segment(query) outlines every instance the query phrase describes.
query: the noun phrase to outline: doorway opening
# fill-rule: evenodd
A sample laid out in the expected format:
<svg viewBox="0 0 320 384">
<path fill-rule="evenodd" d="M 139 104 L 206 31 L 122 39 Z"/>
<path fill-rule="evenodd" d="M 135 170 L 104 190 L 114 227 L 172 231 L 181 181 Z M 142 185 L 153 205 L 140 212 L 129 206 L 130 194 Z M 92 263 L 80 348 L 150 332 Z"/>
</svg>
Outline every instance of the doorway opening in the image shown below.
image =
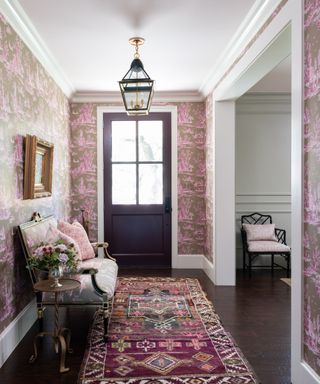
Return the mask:
<svg viewBox="0 0 320 384">
<path fill-rule="evenodd" d="M 275 226 L 285 230 L 287 244 L 291 245 L 291 56 L 288 56 L 247 92 L 236 101 L 235 168 L 235 180 L 236 200 L 235 204 L 236 220 L 236 266 L 237 270 L 245 268 L 244 264 L 243 245 L 240 231 L 241 227 L 241 216 L 252 214 L 256 212 L 265 215 L 270 215 Z M 261 268 L 271 268 L 272 255 L 258 255 L 252 263 L 252 271 Z M 274 262 L 286 269 L 287 264 L 285 259 L 279 255 L 274 255 Z M 248 256 L 245 254 L 246 263 L 248 267 Z M 287 272 L 283 270 L 283 278 Z"/>
</svg>

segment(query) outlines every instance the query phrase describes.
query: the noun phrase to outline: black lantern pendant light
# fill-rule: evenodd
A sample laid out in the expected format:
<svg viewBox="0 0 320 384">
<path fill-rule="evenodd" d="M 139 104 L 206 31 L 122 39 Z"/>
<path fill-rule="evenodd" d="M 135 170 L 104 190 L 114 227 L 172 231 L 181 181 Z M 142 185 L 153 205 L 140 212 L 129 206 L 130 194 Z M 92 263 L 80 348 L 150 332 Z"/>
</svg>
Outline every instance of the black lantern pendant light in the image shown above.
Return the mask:
<svg viewBox="0 0 320 384">
<path fill-rule="evenodd" d="M 150 79 L 150 78 L 144 69 L 142 61 L 140 59 L 139 50 L 139 46 L 144 43 L 144 39 L 140 37 L 134 37 L 129 39 L 130 44 L 135 45 L 135 51 L 134 60 L 132 61 L 130 69 L 119 83 L 124 105 L 128 115 L 147 115 L 149 111 L 153 94 L 153 89 L 154 81 Z"/>
</svg>

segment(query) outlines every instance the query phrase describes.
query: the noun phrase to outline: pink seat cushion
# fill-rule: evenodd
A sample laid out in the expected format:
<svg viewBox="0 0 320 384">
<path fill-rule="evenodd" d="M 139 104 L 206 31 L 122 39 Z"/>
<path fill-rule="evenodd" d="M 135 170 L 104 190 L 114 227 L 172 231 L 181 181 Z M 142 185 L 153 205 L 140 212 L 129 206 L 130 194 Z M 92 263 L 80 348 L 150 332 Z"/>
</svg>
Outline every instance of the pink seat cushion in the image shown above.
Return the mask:
<svg viewBox="0 0 320 384">
<path fill-rule="evenodd" d="M 272 252 L 279 253 L 283 252 L 285 253 L 290 252 L 290 247 L 284 244 L 279 243 L 276 241 L 249 241 L 248 244 L 248 248 L 249 252 L 257 252 L 274 253 Z"/>
<path fill-rule="evenodd" d="M 82 225 L 78 222 L 74 222 L 73 224 L 63 221 L 58 221 L 58 229 L 65 234 L 74 240 L 77 244 L 80 250 L 80 254 L 81 260 L 85 260 L 94 258 L 95 254 L 92 245 L 91 245 L 86 232 Z"/>
</svg>

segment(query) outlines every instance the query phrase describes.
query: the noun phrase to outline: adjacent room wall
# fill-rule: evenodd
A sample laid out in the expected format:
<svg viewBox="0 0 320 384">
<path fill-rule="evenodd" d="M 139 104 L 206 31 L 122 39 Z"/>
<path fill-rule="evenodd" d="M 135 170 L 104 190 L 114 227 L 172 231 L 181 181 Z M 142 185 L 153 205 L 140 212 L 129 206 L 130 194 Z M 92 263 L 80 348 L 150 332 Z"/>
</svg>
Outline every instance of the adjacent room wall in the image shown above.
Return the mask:
<svg viewBox="0 0 320 384">
<path fill-rule="evenodd" d="M 178 253 L 188 255 L 203 255 L 206 236 L 206 211 L 205 204 L 206 170 L 205 148 L 206 142 L 206 124 L 205 105 L 202 101 L 192 103 L 176 103 L 178 112 L 178 238 Z M 97 124 L 97 106 L 102 104 L 90 103 L 71 103 L 71 151 L 72 217 L 79 220 L 81 216 L 80 208 L 85 209 L 90 221 L 90 236 L 93 240 L 97 240 L 97 148 L 96 144 Z"/>
<path fill-rule="evenodd" d="M 62 92 L 3 17 L 0 14 L 0 276 L 0 333 L 5 329 L 34 296 L 25 265 L 24 258 L 15 230 L 15 226 L 29 220 L 33 212 L 37 211 L 44 215 L 53 213 L 58 217 L 69 217 L 69 113 L 68 99 Z M 53 185 L 53 192 L 52 197 L 30 200 L 23 200 L 23 166 L 24 162 L 23 139 L 26 134 L 36 135 L 54 144 Z"/>
<path fill-rule="evenodd" d="M 236 105 L 236 244 L 237 268 L 242 268 L 242 244 L 240 232 L 240 221 L 241 215 L 246 215 L 256 212 L 271 215 L 276 227 L 285 229 L 287 233 L 287 243 L 291 245 L 291 131 L 291 118 L 290 95 L 286 94 L 247 94 L 238 99 Z M 269 265 L 270 257 L 261 256 L 255 263 Z M 284 265 L 282 258 L 278 257 L 277 262 Z"/>
</svg>

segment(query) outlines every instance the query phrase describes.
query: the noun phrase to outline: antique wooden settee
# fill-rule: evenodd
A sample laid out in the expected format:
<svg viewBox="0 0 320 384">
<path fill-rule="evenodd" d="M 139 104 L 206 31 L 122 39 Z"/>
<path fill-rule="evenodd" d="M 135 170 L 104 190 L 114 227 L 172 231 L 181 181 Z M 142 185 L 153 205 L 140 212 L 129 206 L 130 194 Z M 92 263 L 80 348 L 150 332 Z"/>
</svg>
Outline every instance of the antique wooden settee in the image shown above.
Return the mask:
<svg viewBox="0 0 320 384">
<path fill-rule="evenodd" d="M 89 306 L 96 306 L 103 312 L 105 332 L 104 331 L 105 339 L 107 339 L 109 321 L 111 316 L 112 311 L 113 299 L 116 286 L 118 267 L 115 259 L 110 256 L 107 250 L 109 243 L 90 243 L 95 253 L 96 257 L 86 260 L 80 261 L 75 272 L 70 273 L 67 277 L 71 277 L 80 281 L 80 288 L 75 290 L 61 294 L 59 305 L 66 306 L 76 306 L 80 305 Z M 58 222 L 54 216 L 49 216 L 42 219 L 38 214 L 35 219 L 18 226 L 18 231 L 26 261 L 27 267 L 34 246 L 42 242 L 47 243 L 51 231 L 57 228 Z M 40 292 L 35 289 L 38 317 L 41 327 L 44 307 L 48 305 L 53 305 L 55 300 L 54 294 L 45 292 Z M 34 268 L 28 268 L 33 287 L 40 279 L 44 278 L 44 273 Z M 98 249 L 103 248 L 104 257 L 98 257 Z"/>
</svg>

